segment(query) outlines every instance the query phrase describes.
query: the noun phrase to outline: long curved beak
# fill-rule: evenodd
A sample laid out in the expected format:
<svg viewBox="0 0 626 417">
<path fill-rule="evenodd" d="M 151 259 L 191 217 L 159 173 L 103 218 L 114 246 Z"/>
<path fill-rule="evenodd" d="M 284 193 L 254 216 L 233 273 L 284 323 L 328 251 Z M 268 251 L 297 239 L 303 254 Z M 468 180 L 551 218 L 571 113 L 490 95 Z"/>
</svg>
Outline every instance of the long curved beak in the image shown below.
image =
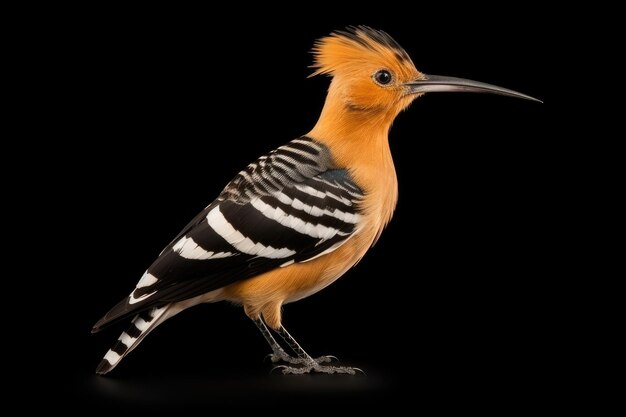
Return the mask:
<svg viewBox="0 0 626 417">
<path fill-rule="evenodd" d="M 426 75 L 424 79 L 411 82 L 404 84 L 409 89 L 408 93 L 412 94 L 432 92 L 464 92 L 487 93 L 519 98 L 544 103 L 542 101 L 527 95 L 508 89 L 489 84 L 471 80 L 453 77 L 430 75 Z"/>
</svg>

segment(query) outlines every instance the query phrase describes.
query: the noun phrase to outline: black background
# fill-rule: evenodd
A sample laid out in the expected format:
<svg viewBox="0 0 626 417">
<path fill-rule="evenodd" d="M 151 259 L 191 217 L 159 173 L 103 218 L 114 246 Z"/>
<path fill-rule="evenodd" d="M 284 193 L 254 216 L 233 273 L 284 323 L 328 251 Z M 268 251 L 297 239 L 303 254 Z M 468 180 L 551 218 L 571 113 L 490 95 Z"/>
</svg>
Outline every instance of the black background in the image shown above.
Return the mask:
<svg viewBox="0 0 626 417">
<path fill-rule="evenodd" d="M 308 79 L 312 41 L 346 25 L 365 24 L 387 31 L 407 50 L 420 71 L 462 77 L 496 84 L 544 99 L 542 20 L 537 10 L 504 10 L 391 5 L 382 3 L 369 10 L 358 9 L 343 16 L 322 5 L 309 4 L 310 11 L 241 8 L 237 13 L 158 10 L 90 10 L 80 19 L 56 30 L 63 34 L 61 67 L 68 85 L 67 143 L 61 137 L 55 145 L 79 155 L 64 172 L 73 202 L 66 207 L 63 234 L 72 241 L 71 260 L 62 266 L 70 288 L 60 296 L 69 310 L 63 318 L 64 369 L 72 381 L 59 403 L 81 409 L 157 410 L 276 407 L 370 406 L 498 409 L 502 401 L 522 408 L 536 392 L 525 382 L 541 344 L 534 331 L 535 312 L 543 288 L 536 261 L 545 255 L 535 246 L 544 198 L 537 189 L 545 145 L 542 135 L 544 105 L 510 98 L 470 94 L 429 94 L 397 118 L 389 137 L 399 179 L 400 199 L 394 219 L 378 243 L 358 265 L 328 289 L 284 308 L 284 324 L 312 355 L 334 354 L 345 364 L 364 368 L 368 377 L 324 376 L 286 377 L 268 374 L 272 366 L 262 360 L 269 350 L 259 332 L 238 307 L 222 304 L 198 306 L 163 324 L 106 379 L 93 374 L 96 365 L 127 323 L 90 336 L 92 324 L 131 290 L 145 269 L 188 220 L 207 205 L 239 170 L 260 155 L 311 129 L 322 107 L 328 80 L 322 77 Z M 285 13 L 285 17 L 255 18 L 260 13 Z M 230 29 L 217 29 L 217 21 Z"/>
</svg>

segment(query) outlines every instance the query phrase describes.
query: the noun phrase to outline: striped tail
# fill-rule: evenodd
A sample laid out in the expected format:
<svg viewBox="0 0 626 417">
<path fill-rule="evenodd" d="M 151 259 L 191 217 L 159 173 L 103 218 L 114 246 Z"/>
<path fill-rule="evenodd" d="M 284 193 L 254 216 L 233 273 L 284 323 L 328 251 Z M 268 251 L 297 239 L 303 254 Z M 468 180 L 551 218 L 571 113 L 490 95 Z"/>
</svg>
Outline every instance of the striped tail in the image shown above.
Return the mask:
<svg viewBox="0 0 626 417">
<path fill-rule="evenodd" d="M 115 344 L 106 354 L 96 369 L 97 374 L 103 375 L 109 372 L 117 366 L 125 356 L 133 350 L 143 339 L 148 334 L 168 317 L 166 313 L 170 305 L 166 305 L 158 308 L 153 308 L 143 312 L 134 317 L 131 325 L 127 331 L 122 333 Z"/>
</svg>

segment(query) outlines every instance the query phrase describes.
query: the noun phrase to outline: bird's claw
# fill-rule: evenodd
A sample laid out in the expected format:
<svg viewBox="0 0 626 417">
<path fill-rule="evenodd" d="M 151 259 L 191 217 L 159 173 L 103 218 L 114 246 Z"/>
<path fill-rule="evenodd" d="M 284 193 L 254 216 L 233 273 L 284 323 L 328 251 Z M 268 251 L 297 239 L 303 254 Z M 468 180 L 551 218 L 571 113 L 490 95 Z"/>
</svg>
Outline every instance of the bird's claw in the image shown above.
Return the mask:
<svg viewBox="0 0 626 417">
<path fill-rule="evenodd" d="M 278 351 L 269 354 L 265 356 L 264 361 L 268 359 L 273 363 L 285 362 L 291 364 L 304 364 L 308 362 L 308 359 L 301 358 L 295 357 L 289 355 L 285 352 Z M 324 363 L 338 362 L 338 357 L 331 355 L 326 355 L 314 359 L 315 362 L 319 364 Z"/>
<path fill-rule="evenodd" d="M 284 365 L 279 365 L 273 368 L 269 373 L 273 373 L 279 370 L 284 375 L 299 375 L 313 373 L 336 374 L 343 374 L 354 375 L 358 372 L 365 376 L 366 374 L 362 369 L 353 367 L 323 366 L 316 362 L 314 363 L 310 363 L 301 367 L 296 367 Z"/>
<path fill-rule="evenodd" d="M 354 367 L 350 368 L 352 369 L 356 372 L 358 372 L 362 374 L 362 376 L 367 376 L 367 373 L 366 375 L 365 371 L 360 368 Z"/>
<path fill-rule="evenodd" d="M 277 355 L 273 353 L 270 353 L 265 356 L 263 360 L 265 362 L 269 359 L 270 362 L 275 363 L 280 362 L 281 360 L 281 358 Z"/>
</svg>

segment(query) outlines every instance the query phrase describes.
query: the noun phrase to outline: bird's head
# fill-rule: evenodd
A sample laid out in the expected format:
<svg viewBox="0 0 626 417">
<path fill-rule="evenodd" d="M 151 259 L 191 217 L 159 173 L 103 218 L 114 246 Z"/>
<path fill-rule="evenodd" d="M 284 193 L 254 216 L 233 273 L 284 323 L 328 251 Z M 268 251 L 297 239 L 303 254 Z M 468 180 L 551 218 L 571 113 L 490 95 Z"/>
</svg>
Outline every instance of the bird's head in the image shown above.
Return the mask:
<svg viewBox="0 0 626 417">
<path fill-rule="evenodd" d="M 369 116 L 376 114 L 386 115 L 392 119 L 417 97 L 428 92 L 478 92 L 498 94 L 539 101 L 533 98 L 514 91 L 492 85 L 458 78 L 427 75 L 417 70 L 407 52 L 392 38 L 387 33 L 364 26 L 358 26 L 335 32 L 317 41 L 313 49 L 315 72 L 311 75 L 326 74 L 333 77 L 330 91 L 331 99 L 337 101 L 348 111 L 365 113 Z"/>
</svg>

